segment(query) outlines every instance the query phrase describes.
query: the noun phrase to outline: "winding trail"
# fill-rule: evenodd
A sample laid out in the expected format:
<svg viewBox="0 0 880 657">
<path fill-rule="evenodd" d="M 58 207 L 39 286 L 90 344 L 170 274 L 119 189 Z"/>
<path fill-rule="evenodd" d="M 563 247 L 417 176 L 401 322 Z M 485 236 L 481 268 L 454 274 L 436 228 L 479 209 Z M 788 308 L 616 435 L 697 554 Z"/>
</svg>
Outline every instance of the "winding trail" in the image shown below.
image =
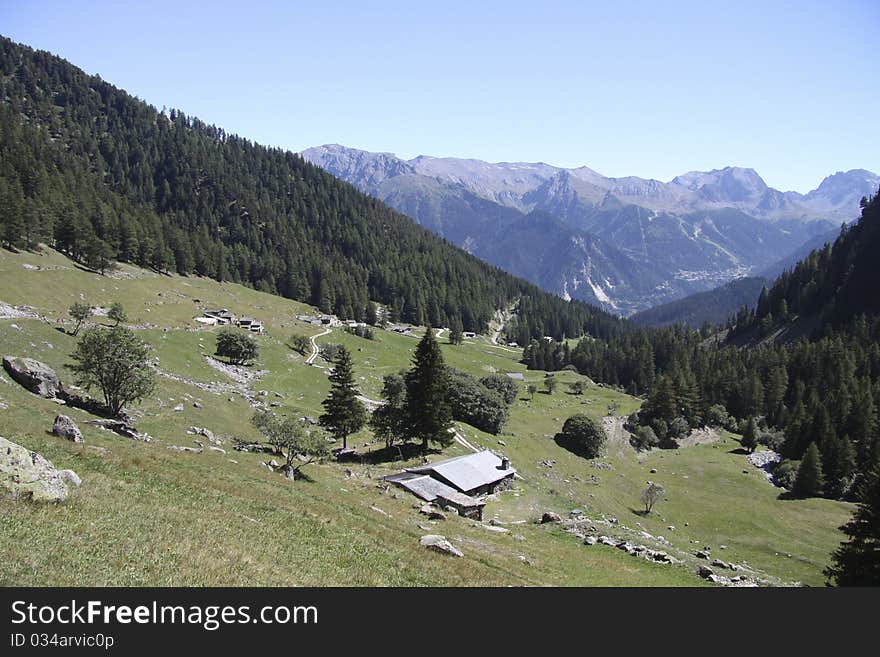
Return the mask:
<svg viewBox="0 0 880 657">
<path fill-rule="evenodd" d="M 319 349 L 315 339 L 331 333 L 333 331 L 329 328 L 316 335 L 310 336 L 309 340 L 312 347 L 312 351 L 311 355 L 307 358 L 305 362 L 307 365 L 311 365 L 319 354 Z"/>
</svg>

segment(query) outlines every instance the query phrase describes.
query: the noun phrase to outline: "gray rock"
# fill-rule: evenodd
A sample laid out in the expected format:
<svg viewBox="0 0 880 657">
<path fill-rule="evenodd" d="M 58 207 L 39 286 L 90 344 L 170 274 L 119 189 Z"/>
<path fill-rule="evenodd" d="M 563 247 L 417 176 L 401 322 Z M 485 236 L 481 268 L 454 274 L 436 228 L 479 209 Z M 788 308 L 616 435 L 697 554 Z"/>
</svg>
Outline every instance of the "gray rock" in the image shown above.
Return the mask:
<svg viewBox="0 0 880 657">
<path fill-rule="evenodd" d="M 204 449 L 200 448 L 195 448 L 186 446 L 170 445 L 166 448 L 173 451 L 185 452 L 196 453 L 202 453 Z"/>
<path fill-rule="evenodd" d="M 707 559 L 707 561 L 710 557 L 710 555 L 704 551 L 697 551 L 695 554 L 696 557 L 702 559 Z"/>
<path fill-rule="evenodd" d="M 707 566 L 701 565 L 698 570 L 698 574 L 701 578 L 708 579 L 714 575 L 714 571 Z"/>
<path fill-rule="evenodd" d="M 76 443 L 83 443 L 84 439 L 80 430 L 72 419 L 66 415 L 58 414 L 54 421 L 52 431 L 54 435 L 61 437 Z"/>
<path fill-rule="evenodd" d="M 209 450 L 223 455 L 227 454 L 226 450 L 222 448 L 214 446 L 209 445 L 207 448 Z"/>
<path fill-rule="evenodd" d="M 712 560 L 711 565 L 718 568 L 729 569 L 729 565 L 725 562 L 719 559 L 716 559 Z"/>
<path fill-rule="evenodd" d="M 51 462 L 38 453 L 29 451 L 24 447 L 0 437 L 0 489 L 13 498 L 30 500 L 36 502 L 61 502 L 68 496 L 68 487 L 63 477 Z"/>
<path fill-rule="evenodd" d="M 200 402 L 196 401 L 197 402 L 193 402 L 193 407 L 198 409 L 202 408 L 202 406 Z"/>
<path fill-rule="evenodd" d="M 541 524 L 553 523 L 557 523 L 562 522 L 562 518 L 556 513 L 551 511 L 545 511 L 542 515 L 541 520 Z"/>
<path fill-rule="evenodd" d="M 420 513 L 427 516 L 431 520 L 445 520 L 447 516 L 439 510 L 431 505 L 427 504 L 422 506 L 419 510 Z"/>
<path fill-rule="evenodd" d="M 142 433 L 126 422 L 120 420 L 106 419 L 91 420 L 84 423 L 103 428 L 112 431 L 121 436 L 140 441 L 147 442 L 151 442 L 152 438 L 147 433 Z"/>
<path fill-rule="evenodd" d="M 459 550 L 447 539 L 443 536 L 430 534 L 420 537 L 420 545 L 428 549 L 445 554 L 451 555 L 457 557 L 464 557 L 463 553 Z"/>
<path fill-rule="evenodd" d="M 595 536 L 589 536 L 589 535 L 585 537 L 583 541 L 584 545 L 589 545 L 591 546 L 597 544 L 598 540 Z"/>
<path fill-rule="evenodd" d="M 63 387 L 54 370 L 44 363 L 30 358 L 10 356 L 3 356 L 3 367 L 12 379 L 33 393 L 46 398 L 53 398 L 63 391 Z"/>
<path fill-rule="evenodd" d="M 181 404 L 177 404 L 173 409 L 174 412 L 182 412 L 184 409 L 184 407 L 182 403 Z"/>
<path fill-rule="evenodd" d="M 74 471 L 67 469 L 59 470 L 59 474 L 64 481 L 69 484 L 75 487 L 80 487 L 82 483 L 81 479 Z"/>
</svg>

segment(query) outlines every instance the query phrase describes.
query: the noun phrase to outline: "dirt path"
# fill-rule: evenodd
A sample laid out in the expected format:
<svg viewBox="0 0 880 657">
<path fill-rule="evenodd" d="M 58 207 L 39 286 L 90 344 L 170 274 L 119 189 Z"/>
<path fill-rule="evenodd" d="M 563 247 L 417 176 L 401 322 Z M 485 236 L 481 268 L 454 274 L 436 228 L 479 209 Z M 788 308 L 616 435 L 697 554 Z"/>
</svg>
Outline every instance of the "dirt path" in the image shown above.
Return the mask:
<svg viewBox="0 0 880 657">
<path fill-rule="evenodd" d="M 455 441 L 465 447 L 475 452 L 481 451 L 473 445 L 461 434 L 457 428 L 453 428 L 453 433 Z"/>
<path fill-rule="evenodd" d="M 319 349 L 315 339 L 331 333 L 333 331 L 329 328 L 324 331 L 318 334 L 314 335 L 309 338 L 310 343 L 312 347 L 312 352 L 305 362 L 307 365 L 311 365 L 319 354 Z"/>
</svg>

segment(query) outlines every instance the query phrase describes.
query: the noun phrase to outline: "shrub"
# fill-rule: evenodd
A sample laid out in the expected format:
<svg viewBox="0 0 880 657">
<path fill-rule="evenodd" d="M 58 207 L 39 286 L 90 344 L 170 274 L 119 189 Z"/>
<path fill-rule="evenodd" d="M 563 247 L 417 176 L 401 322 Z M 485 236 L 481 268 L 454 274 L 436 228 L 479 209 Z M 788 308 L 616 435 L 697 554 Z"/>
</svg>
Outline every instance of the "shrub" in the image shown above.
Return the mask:
<svg viewBox="0 0 880 657">
<path fill-rule="evenodd" d="M 731 418 L 725 407 L 719 404 L 714 404 L 707 410 L 705 421 L 711 427 L 726 427 L 730 424 Z"/>
<path fill-rule="evenodd" d="M 633 435 L 630 440 L 631 445 L 638 451 L 647 451 L 658 445 L 659 441 L 653 430 L 649 427 L 644 426 L 640 426 L 636 428 L 634 435 Z"/>
<path fill-rule="evenodd" d="M 503 400 L 508 405 L 514 402 L 519 391 L 519 388 L 515 381 L 506 375 L 496 374 L 491 374 L 480 379 L 480 382 L 484 387 L 497 393 Z"/>
<path fill-rule="evenodd" d="M 449 373 L 449 381 L 448 398 L 453 418 L 467 423 L 477 428 L 492 434 L 498 434 L 508 418 L 508 406 L 498 393 L 485 387 L 473 377 L 463 372 L 450 368 Z"/>
<path fill-rule="evenodd" d="M 773 472 L 773 478 L 776 484 L 789 490 L 793 489 L 800 463 L 799 461 L 786 459 L 778 463 Z"/>
<path fill-rule="evenodd" d="M 300 334 L 292 334 L 286 344 L 292 349 L 305 356 L 310 349 L 310 341 L 307 336 Z"/>
<path fill-rule="evenodd" d="M 556 441 L 561 446 L 577 454 L 591 459 L 599 456 L 606 441 L 606 434 L 600 425 L 586 414 L 577 414 L 568 418 L 565 422 L 560 433 L 556 435 Z"/>
<path fill-rule="evenodd" d="M 321 358 L 330 363 L 336 360 L 340 349 L 340 345 L 333 343 L 324 343 L 319 346 L 319 354 Z"/>
<path fill-rule="evenodd" d="M 230 327 L 224 327 L 217 334 L 215 355 L 227 358 L 231 364 L 244 365 L 258 357 L 259 349 L 258 343 L 254 337 L 243 330 Z"/>
</svg>

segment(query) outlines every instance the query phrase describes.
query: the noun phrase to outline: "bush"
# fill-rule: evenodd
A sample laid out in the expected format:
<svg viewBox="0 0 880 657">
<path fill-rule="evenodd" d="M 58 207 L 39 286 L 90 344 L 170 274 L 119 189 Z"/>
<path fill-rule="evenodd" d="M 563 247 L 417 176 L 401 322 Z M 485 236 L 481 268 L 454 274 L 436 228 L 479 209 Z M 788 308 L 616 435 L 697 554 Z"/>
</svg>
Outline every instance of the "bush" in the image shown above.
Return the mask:
<svg viewBox="0 0 880 657">
<path fill-rule="evenodd" d="M 216 355 L 227 358 L 231 364 L 244 365 L 258 357 L 259 347 L 257 340 L 251 335 L 243 330 L 230 327 L 224 327 L 216 335 Z"/>
<path fill-rule="evenodd" d="M 450 368 L 448 397 L 453 418 L 492 434 L 498 434 L 508 418 L 508 406 L 497 392 L 487 388 L 469 374 Z"/>
<path fill-rule="evenodd" d="M 638 451 L 647 451 L 658 445 L 659 441 L 655 433 L 650 427 L 642 426 L 638 426 L 636 429 L 634 434 L 630 440 L 631 445 Z"/>
<path fill-rule="evenodd" d="M 588 415 L 582 414 L 577 414 L 568 418 L 565 422 L 560 433 L 556 435 L 556 442 L 561 446 L 576 454 L 592 459 L 599 456 L 606 441 L 606 434 L 600 425 Z"/>
<path fill-rule="evenodd" d="M 659 418 L 657 418 L 652 421 L 650 425 L 653 430 L 660 441 L 662 441 L 666 439 L 668 435 L 668 425 L 666 421 Z"/>
<path fill-rule="evenodd" d="M 303 355 L 310 351 L 310 341 L 307 336 L 300 334 L 292 334 L 288 340 L 287 345 L 292 349 Z"/>
<path fill-rule="evenodd" d="M 336 360 L 340 349 L 340 345 L 333 343 L 324 343 L 319 346 L 319 354 L 321 358 L 330 363 Z"/>
<path fill-rule="evenodd" d="M 760 432 L 758 439 L 759 444 L 765 445 L 768 449 L 778 452 L 782 451 L 785 441 L 785 435 L 783 431 L 772 431 L 769 430 Z"/>
<path fill-rule="evenodd" d="M 711 427 L 726 427 L 731 423 L 731 418 L 725 407 L 719 404 L 714 404 L 707 410 L 705 421 Z"/>
<path fill-rule="evenodd" d="M 690 428 L 689 424 L 685 418 L 681 416 L 678 416 L 669 423 L 668 437 L 677 440 L 684 438 L 690 433 Z"/>
<path fill-rule="evenodd" d="M 800 463 L 799 461 L 786 459 L 778 463 L 773 472 L 773 478 L 776 484 L 789 490 L 793 489 L 798 470 Z"/>
<path fill-rule="evenodd" d="M 516 382 L 506 375 L 496 374 L 491 374 L 480 379 L 480 383 L 486 388 L 495 392 L 502 398 L 505 403 L 509 405 L 514 402 L 519 391 L 519 387 Z"/>
<path fill-rule="evenodd" d="M 577 374 L 578 370 L 577 367 L 573 364 L 569 364 L 565 366 L 559 371 L 569 371 L 576 372 Z"/>
</svg>

